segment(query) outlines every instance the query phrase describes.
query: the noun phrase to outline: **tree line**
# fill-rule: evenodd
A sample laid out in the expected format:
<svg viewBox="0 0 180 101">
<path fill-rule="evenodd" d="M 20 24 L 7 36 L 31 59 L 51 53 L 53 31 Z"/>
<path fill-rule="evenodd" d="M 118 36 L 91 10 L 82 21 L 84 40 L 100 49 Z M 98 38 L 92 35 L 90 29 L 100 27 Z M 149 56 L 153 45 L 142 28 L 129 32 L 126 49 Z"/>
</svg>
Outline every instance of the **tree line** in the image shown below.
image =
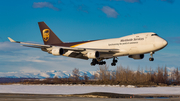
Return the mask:
<svg viewBox="0 0 180 101">
<path fill-rule="evenodd" d="M 179 69 L 177 68 L 170 72 L 168 72 L 167 67 L 158 67 L 155 71 L 150 68 L 145 70 L 147 71 L 145 73 L 143 69 L 140 70 L 139 67 L 137 71 L 130 70 L 129 67 L 117 66 L 118 67 L 114 70 L 109 70 L 109 67 L 106 65 L 102 65 L 104 66 L 99 66 L 99 67 L 95 74 L 90 77 L 87 76 L 86 72 L 81 76 L 80 77 L 80 72 L 78 68 L 74 68 L 72 71 L 72 75 L 67 78 L 57 78 L 59 77 L 50 78 L 42 79 L 44 80 L 38 79 L 24 80 L 19 83 L 26 84 L 91 84 L 98 85 L 102 84 L 111 85 L 127 85 L 146 86 L 159 86 L 174 85 L 178 85 L 180 84 L 180 80 Z"/>
</svg>

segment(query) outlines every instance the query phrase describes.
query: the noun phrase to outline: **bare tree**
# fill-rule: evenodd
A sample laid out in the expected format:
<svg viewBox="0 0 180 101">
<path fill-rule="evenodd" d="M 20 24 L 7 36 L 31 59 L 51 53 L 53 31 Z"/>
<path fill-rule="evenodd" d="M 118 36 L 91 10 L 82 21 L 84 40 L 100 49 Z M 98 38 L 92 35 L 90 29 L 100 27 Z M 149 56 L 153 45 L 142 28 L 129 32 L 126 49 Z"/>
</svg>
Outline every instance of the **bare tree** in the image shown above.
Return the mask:
<svg viewBox="0 0 180 101">
<path fill-rule="evenodd" d="M 54 78 L 54 83 L 56 83 L 56 85 L 59 81 L 58 77 L 56 75 Z"/>
<path fill-rule="evenodd" d="M 140 67 L 138 67 L 138 69 L 135 75 L 137 83 L 138 82 L 142 81 L 139 79 L 141 78 Z"/>
<path fill-rule="evenodd" d="M 168 74 L 167 67 L 165 65 L 164 72 L 164 78 L 163 76 L 164 80 L 165 85 L 166 84 L 168 80 Z"/>
<path fill-rule="evenodd" d="M 85 81 L 88 81 L 89 77 L 88 77 L 86 72 L 84 72 L 83 77 Z"/>
<path fill-rule="evenodd" d="M 177 67 L 175 71 L 174 69 L 175 79 L 176 77 L 176 82 L 179 82 L 179 72 Z"/>
<path fill-rule="evenodd" d="M 163 83 L 163 68 L 159 67 L 158 68 L 157 81 L 157 83 Z"/>
<path fill-rule="evenodd" d="M 99 78 L 99 74 L 97 73 L 94 74 L 92 79 L 98 79 Z"/>
<path fill-rule="evenodd" d="M 106 65 L 104 66 L 99 66 L 99 76 L 100 80 L 107 81 L 109 79 L 108 76 L 109 71 L 108 70 L 108 66 Z"/>
<path fill-rule="evenodd" d="M 114 82 L 116 79 L 116 71 L 112 71 L 112 78 L 111 78 Z"/>
<path fill-rule="evenodd" d="M 79 79 L 80 74 L 79 69 L 75 68 L 72 72 L 73 77 L 75 81 L 78 81 Z"/>
</svg>

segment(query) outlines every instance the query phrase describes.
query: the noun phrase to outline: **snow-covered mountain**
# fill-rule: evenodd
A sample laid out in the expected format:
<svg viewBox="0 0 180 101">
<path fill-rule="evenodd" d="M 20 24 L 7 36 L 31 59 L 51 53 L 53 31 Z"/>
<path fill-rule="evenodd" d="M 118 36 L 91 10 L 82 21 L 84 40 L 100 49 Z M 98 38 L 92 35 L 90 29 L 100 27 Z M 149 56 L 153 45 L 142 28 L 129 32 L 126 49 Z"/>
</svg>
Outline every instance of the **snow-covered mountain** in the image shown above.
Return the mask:
<svg viewBox="0 0 180 101">
<path fill-rule="evenodd" d="M 53 70 L 52 71 L 48 71 L 32 72 L 0 72 L 0 77 L 11 78 L 38 78 L 42 79 L 47 78 L 52 78 L 56 77 L 61 78 L 66 78 L 70 76 L 72 76 L 72 71 L 63 71 L 57 70 L 59 71 Z M 90 77 L 96 73 L 96 71 L 80 71 L 80 76 L 82 76 L 84 75 L 85 72 L 89 78 Z"/>
</svg>

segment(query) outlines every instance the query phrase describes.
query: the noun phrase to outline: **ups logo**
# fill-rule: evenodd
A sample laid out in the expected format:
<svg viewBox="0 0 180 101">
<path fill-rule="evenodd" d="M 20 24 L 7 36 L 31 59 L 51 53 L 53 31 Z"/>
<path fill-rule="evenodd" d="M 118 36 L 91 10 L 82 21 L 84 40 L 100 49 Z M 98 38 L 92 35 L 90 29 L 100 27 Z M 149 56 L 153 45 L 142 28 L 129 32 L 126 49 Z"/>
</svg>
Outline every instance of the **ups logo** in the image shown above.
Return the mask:
<svg viewBox="0 0 180 101">
<path fill-rule="evenodd" d="M 50 35 L 50 30 L 48 29 L 44 29 L 43 32 L 43 39 L 46 43 L 49 39 Z"/>
</svg>

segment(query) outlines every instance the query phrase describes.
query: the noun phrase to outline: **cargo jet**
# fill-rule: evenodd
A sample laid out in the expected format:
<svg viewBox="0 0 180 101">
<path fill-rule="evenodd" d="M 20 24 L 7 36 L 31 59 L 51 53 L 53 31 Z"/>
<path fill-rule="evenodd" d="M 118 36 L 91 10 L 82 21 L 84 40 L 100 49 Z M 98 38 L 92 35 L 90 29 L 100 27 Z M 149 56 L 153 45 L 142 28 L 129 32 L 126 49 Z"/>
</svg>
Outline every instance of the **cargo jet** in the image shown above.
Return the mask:
<svg viewBox="0 0 180 101">
<path fill-rule="evenodd" d="M 85 60 L 92 59 L 91 65 L 94 66 L 97 64 L 100 65 L 106 64 L 105 59 L 110 59 L 112 58 L 113 60 L 111 64 L 113 66 L 115 66 L 117 62 L 117 57 L 122 56 L 128 56 L 129 58 L 138 59 L 142 59 L 144 58 L 144 54 L 150 53 L 150 56 L 149 61 L 154 61 L 153 54 L 157 51 L 161 50 L 162 49 L 168 44 L 167 41 L 160 37 L 155 33 L 151 32 L 145 33 L 140 33 L 127 36 L 119 38 L 108 39 L 98 40 L 93 40 L 80 42 L 76 42 L 66 43 L 61 41 L 47 25 L 43 22 L 38 22 L 40 30 L 44 43 L 44 45 L 40 44 L 36 44 L 23 42 L 15 41 L 9 37 L 7 38 L 12 42 L 19 43 L 23 46 L 35 48 L 39 48 L 43 51 L 47 52 L 55 56 L 59 56 L 60 55 L 74 58 L 85 59 Z"/>
</svg>

